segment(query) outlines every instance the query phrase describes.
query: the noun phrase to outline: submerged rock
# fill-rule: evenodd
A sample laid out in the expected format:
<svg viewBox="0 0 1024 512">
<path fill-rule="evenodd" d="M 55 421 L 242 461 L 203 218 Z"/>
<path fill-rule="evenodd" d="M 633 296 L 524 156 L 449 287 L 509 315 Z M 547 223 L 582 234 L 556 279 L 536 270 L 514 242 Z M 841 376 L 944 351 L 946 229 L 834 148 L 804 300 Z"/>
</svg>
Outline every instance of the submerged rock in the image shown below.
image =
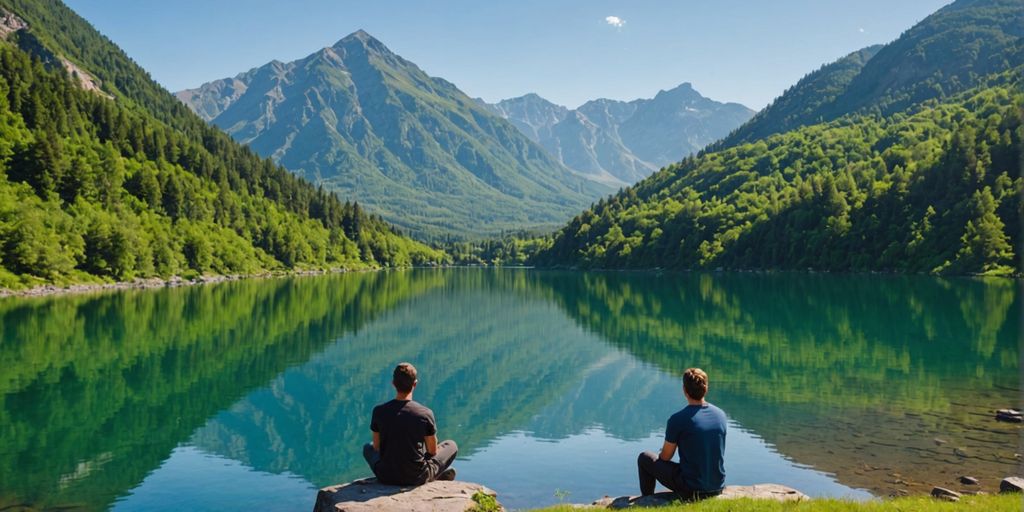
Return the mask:
<svg viewBox="0 0 1024 512">
<path fill-rule="evenodd" d="M 1024 416 L 1020 411 L 1013 409 L 1001 409 L 996 412 L 996 419 L 1000 421 L 1011 422 L 1016 423 L 1020 423 L 1024 422 Z"/>
<path fill-rule="evenodd" d="M 979 481 L 975 478 L 970 476 L 962 476 L 958 479 L 960 483 L 966 485 L 975 485 L 973 486 L 979 485 Z"/>
<path fill-rule="evenodd" d="M 960 500 L 961 494 L 957 492 L 945 488 L 939 487 L 934 487 L 931 492 L 932 496 L 938 499 L 955 502 Z"/>
<path fill-rule="evenodd" d="M 457 481 L 437 481 L 418 486 L 400 486 L 381 484 L 374 477 L 348 483 L 324 488 L 319 491 L 313 512 L 362 512 L 366 511 L 425 512 L 462 512 L 470 509 L 476 505 L 472 498 L 475 493 L 480 492 L 493 497 L 497 495 L 494 491 L 479 484 Z"/>
<path fill-rule="evenodd" d="M 1006 477 L 1000 483 L 1000 493 L 1016 492 L 1020 492 L 1024 491 L 1024 478 L 1018 477 Z"/>
<path fill-rule="evenodd" d="M 806 495 L 795 489 L 779 484 L 756 484 L 748 486 L 726 486 L 721 495 L 708 499 L 736 499 L 741 498 L 764 499 L 778 501 L 796 501 L 810 499 Z M 617 509 L 633 507 L 652 507 L 666 505 L 679 499 L 673 492 L 663 492 L 647 496 L 636 496 L 606 497 L 592 503 L 593 506 L 605 507 L 611 509 Z"/>
</svg>

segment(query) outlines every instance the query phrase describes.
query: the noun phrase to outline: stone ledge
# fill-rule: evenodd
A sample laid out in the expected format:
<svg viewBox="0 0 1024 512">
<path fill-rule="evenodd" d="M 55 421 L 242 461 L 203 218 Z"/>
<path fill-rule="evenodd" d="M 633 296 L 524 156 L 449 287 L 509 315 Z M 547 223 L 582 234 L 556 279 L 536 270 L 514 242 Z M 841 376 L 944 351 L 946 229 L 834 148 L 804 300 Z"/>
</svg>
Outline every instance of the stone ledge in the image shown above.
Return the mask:
<svg viewBox="0 0 1024 512">
<path fill-rule="evenodd" d="M 798 490 L 779 484 L 756 484 L 748 486 L 726 486 L 721 495 L 708 499 L 737 499 L 741 498 L 762 499 L 778 501 L 798 501 L 810 498 Z M 617 509 L 633 507 L 653 507 L 667 505 L 678 499 L 674 493 L 668 492 L 663 492 L 648 496 L 625 496 L 614 498 L 606 497 L 592 503 L 593 506 L 605 507 L 611 509 Z"/>
<path fill-rule="evenodd" d="M 418 486 L 398 486 L 381 484 L 374 478 L 370 478 L 324 488 L 319 491 L 313 512 L 365 512 L 369 511 L 446 512 L 465 512 L 476 504 L 471 497 L 478 491 L 496 497 L 495 491 L 479 484 L 457 481 L 437 481 Z"/>
</svg>

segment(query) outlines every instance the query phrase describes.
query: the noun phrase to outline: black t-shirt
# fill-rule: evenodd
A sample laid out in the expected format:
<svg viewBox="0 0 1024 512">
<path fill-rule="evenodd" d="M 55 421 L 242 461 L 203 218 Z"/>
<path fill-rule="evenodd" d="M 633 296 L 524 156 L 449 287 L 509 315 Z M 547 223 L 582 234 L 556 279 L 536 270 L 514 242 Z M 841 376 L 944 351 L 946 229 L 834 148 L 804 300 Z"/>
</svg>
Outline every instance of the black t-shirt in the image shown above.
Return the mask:
<svg viewBox="0 0 1024 512">
<path fill-rule="evenodd" d="M 437 434 L 434 416 L 430 409 L 414 401 L 392 400 L 374 407 L 372 415 L 371 430 L 381 435 L 380 459 L 375 468 L 375 472 L 380 479 L 386 483 L 404 484 L 408 485 L 422 483 L 427 473 L 427 454 L 423 438 Z"/>
</svg>

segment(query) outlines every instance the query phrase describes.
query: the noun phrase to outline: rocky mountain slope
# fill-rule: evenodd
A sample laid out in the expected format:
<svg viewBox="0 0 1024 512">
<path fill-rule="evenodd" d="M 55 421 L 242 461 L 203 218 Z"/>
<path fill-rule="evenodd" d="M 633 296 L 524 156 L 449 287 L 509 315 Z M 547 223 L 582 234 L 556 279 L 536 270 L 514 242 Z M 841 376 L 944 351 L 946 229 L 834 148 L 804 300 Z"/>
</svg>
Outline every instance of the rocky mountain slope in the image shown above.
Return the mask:
<svg viewBox="0 0 1024 512">
<path fill-rule="evenodd" d="M 594 179 L 618 185 L 634 183 L 664 166 L 677 161 L 726 135 L 752 117 L 755 112 L 741 104 L 716 102 L 701 95 L 687 82 L 669 91 L 660 91 L 654 98 L 623 101 L 600 99 L 590 101 L 574 110 L 552 103 L 535 94 L 504 100 L 494 104 L 481 103 L 511 122 L 532 140 L 539 143 L 569 168 Z"/>
</svg>

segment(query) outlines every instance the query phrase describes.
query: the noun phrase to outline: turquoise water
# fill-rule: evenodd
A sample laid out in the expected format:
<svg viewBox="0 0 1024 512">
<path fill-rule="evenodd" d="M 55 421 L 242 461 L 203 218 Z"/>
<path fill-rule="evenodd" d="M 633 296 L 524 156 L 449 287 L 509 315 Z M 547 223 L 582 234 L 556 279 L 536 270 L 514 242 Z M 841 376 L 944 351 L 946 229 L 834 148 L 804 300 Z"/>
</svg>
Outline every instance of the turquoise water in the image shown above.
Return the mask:
<svg viewBox="0 0 1024 512">
<path fill-rule="evenodd" d="M 703 366 L 712 378 L 708 398 L 731 416 L 726 465 L 728 484 L 783 483 L 815 496 L 865 497 L 902 492 L 924 492 L 967 471 L 992 488 L 1005 475 L 1020 472 L 1020 427 L 992 421 L 990 410 L 1020 404 L 1019 282 L 877 276 L 577 273 L 524 270 L 451 269 L 247 281 L 188 288 L 0 301 L 0 504 L 130 510 L 310 509 L 318 487 L 369 475 L 359 451 L 369 438 L 368 415 L 374 404 L 390 399 L 389 372 L 397 361 L 410 360 L 421 370 L 416 397 L 435 411 L 441 436 L 459 441 L 458 478 L 491 486 L 506 506 L 520 508 L 636 492 L 636 453 L 659 448 L 666 418 L 682 405 L 678 375 L 688 366 Z"/>
</svg>

